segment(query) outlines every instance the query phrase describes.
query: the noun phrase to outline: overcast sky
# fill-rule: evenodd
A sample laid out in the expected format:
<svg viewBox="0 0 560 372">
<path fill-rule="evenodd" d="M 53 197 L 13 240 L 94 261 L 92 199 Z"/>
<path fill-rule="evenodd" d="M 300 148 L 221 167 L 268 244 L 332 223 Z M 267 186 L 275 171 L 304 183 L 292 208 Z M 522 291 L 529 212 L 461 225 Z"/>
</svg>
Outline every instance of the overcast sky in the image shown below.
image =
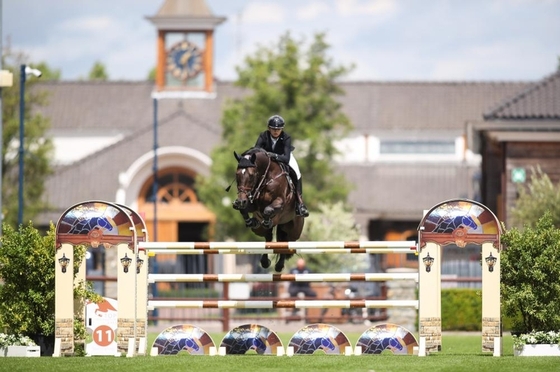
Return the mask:
<svg viewBox="0 0 560 372">
<path fill-rule="evenodd" d="M 235 80 L 235 68 L 245 55 L 252 53 L 257 45 L 273 45 L 288 29 L 294 37 L 311 39 L 316 32 L 326 32 L 330 48 L 327 54 L 340 64 L 354 63 L 356 67 L 348 80 L 460 81 L 501 80 L 537 80 L 557 70 L 560 53 L 560 0 L 241 0 L 206 0 L 214 15 L 227 17 L 227 21 L 218 26 L 215 35 L 215 76 L 222 80 Z M 155 15 L 164 0 L 0 0 L 2 7 L 2 26 L 3 44 L 28 55 L 30 62 L 46 61 L 52 68 L 60 69 L 64 80 L 84 78 L 97 60 L 106 66 L 110 79 L 144 80 L 156 62 L 156 28 L 144 17 Z"/>
</svg>

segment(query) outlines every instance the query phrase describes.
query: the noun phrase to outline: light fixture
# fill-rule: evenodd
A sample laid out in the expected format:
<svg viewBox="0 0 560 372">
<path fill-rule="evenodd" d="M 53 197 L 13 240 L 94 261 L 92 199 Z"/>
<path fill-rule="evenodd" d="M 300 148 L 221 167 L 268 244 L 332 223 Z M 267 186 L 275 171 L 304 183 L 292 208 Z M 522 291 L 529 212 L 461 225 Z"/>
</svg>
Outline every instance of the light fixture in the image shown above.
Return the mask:
<svg viewBox="0 0 560 372">
<path fill-rule="evenodd" d="M 485 258 L 486 264 L 487 262 L 489 272 L 493 272 L 494 268 L 495 265 L 497 261 L 497 257 L 495 257 L 491 254 L 493 253 L 491 251 L 489 256 Z"/>
<path fill-rule="evenodd" d="M 433 264 L 435 259 L 432 256 L 431 258 L 428 252 L 427 256 L 422 259 L 423 262 L 426 268 L 426 272 L 430 272 L 431 271 L 431 267 Z"/>
<path fill-rule="evenodd" d="M 66 273 L 67 269 L 68 264 L 69 266 L 70 260 L 70 259 L 65 256 L 65 253 L 63 253 L 63 257 L 61 257 L 58 261 L 61 266 L 61 269 L 62 273 Z"/>
<path fill-rule="evenodd" d="M 139 274 L 144 261 L 145 260 L 140 259 L 138 255 L 136 257 L 136 273 Z"/>
<path fill-rule="evenodd" d="M 125 256 L 120 259 L 120 261 L 123 267 L 123 271 L 126 273 L 128 273 L 129 267 L 132 261 L 132 259 L 127 256 L 127 253 L 125 253 Z"/>
</svg>

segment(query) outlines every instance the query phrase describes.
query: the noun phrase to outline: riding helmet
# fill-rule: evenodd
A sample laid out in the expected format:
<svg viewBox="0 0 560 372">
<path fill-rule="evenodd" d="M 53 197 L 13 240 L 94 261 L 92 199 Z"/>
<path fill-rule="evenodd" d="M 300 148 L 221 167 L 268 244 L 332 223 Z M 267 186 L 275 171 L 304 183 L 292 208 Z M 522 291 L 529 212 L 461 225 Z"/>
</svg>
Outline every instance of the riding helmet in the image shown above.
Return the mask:
<svg viewBox="0 0 560 372">
<path fill-rule="evenodd" d="M 268 127 L 276 129 L 279 129 L 284 128 L 285 124 L 284 120 L 281 116 L 277 115 L 274 115 L 268 119 Z"/>
</svg>

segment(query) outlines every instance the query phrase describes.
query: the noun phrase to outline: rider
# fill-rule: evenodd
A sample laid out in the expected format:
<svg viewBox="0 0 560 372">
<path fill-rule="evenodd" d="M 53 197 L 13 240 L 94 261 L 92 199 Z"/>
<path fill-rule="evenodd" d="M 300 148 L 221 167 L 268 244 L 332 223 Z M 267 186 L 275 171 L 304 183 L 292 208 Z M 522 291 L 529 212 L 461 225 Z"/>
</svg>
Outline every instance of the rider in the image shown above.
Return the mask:
<svg viewBox="0 0 560 372">
<path fill-rule="evenodd" d="M 268 119 L 268 130 L 260 133 L 255 146 L 266 150 L 273 159 L 288 165 L 293 169 L 296 174 L 297 179 L 295 181 L 298 199 L 297 197 L 296 215 L 305 217 L 309 216 L 308 210 L 303 201 L 302 194 L 302 183 L 301 174 L 296 160 L 292 153 L 293 148 L 291 144 L 291 136 L 283 130 L 285 125 L 284 119 L 278 115 L 274 115 Z"/>
</svg>

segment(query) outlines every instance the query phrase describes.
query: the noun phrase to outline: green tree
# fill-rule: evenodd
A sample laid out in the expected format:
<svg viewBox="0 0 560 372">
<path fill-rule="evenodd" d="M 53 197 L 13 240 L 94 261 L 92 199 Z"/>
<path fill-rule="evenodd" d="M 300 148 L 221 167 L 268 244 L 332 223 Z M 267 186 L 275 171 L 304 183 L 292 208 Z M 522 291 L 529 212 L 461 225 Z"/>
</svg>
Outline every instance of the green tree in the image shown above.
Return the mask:
<svg viewBox="0 0 560 372">
<path fill-rule="evenodd" d="M 532 331 L 556 331 L 560 329 L 560 283 L 558 279 L 560 275 L 560 230 L 554 226 L 550 212 L 546 212 L 537 222 L 534 227 L 527 225 L 523 231 L 517 228 L 513 228 L 502 235 L 501 240 L 505 247 L 501 255 L 501 288 L 502 304 L 505 315 L 514 318 L 513 330 L 522 333 L 528 333 Z"/>
<path fill-rule="evenodd" d="M 535 168 L 531 168 L 531 176 L 527 186 L 521 185 L 518 189 L 519 196 L 514 206 L 511 210 L 512 220 L 515 226 L 520 227 L 526 224 L 534 226 L 539 219 L 549 210 L 554 225 L 560 228 L 560 184 L 553 184 L 548 175 L 542 171 L 540 167 Z"/>
<path fill-rule="evenodd" d="M 352 214 L 344 205 L 341 201 L 333 204 L 319 203 L 317 211 L 309 216 L 306 221 L 302 235 L 301 240 L 308 241 L 354 241 L 359 240 L 360 234 L 360 227 L 356 223 Z M 368 254 L 313 254 L 306 258 L 307 266 L 314 272 L 363 272 L 369 269 L 369 259 Z"/>
<path fill-rule="evenodd" d="M 156 69 L 154 66 L 149 72 L 147 78 L 148 81 L 155 82 L 156 78 Z"/>
<path fill-rule="evenodd" d="M 303 41 L 294 40 L 288 33 L 281 37 L 278 44 L 269 48 L 261 46 L 254 55 L 246 58 L 243 66 L 237 67 L 238 77 L 235 85 L 244 89 L 246 94 L 242 98 L 230 101 L 226 104 L 222 120 L 222 144 L 212 150 L 211 177 L 198 179 L 200 197 L 219 217 L 215 237 L 220 240 L 228 238 L 239 240 L 254 240 L 258 238 L 246 227 L 239 213 L 231 207 L 232 199 L 236 198 L 235 187 L 228 193 L 223 191 L 234 178 L 236 167 L 233 151 L 241 152 L 254 146 L 258 133 L 266 129 L 267 119 L 274 114 L 280 114 L 286 120 L 286 130 L 294 140 L 294 154 L 298 160 L 303 179 L 305 202 L 311 210 L 317 210 L 319 200 L 326 203 L 346 200 L 349 186 L 343 176 L 334 171 L 333 157 L 337 154 L 334 141 L 344 136 L 351 127 L 349 120 L 341 111 L 341 105 L 335 98 L 344 93 L 335 81 L 349 72 L 350 68 L 336 65 L 327 55 L 328 46 L 324 40 L 324 34 L 317 34 L 306 50 Z"/>
<path fill-rule="evenodd" d="M 51 224 L 49 231 L 42 236 L 30 221 L 27 225 L 20 225 L 17 229 L 5 224 L 3 228 L 4 233 L 0 239 L 0 277 L 2 281 L 0 288 L 0 329 L 9 334 L 19 334 L 31 337 L 36 340 L 36 336 L 41 335 L 54 337 L 55 329 L 55 267 L 54 260 L 56 247 L 55 240 L 56 235 L 55 226 Z M 79 281 L 74 288 L 74 297 L 82 306 L 86 299 L 98 303 L 102 298 L 93 291 L 90 283 Z M 75 279 L 82 261 L 85 257 L 86 245 L 76 245 L 74 249 L 73 271 Z M 78 338 L 85 339 L 86 334 L 84 319 L 75 322 L 75 332 Z"/>
<path fill-rule="evenodd" d="M 99 61 L 96 61 L 92 67 L 89 73 L 88 78 L 89 80 L 106 81 L 109 79 L 108 73 L 107 73 L 105 65 Z"/>
<path fill-rule="evenodd" d="M 23 221 L 29 221 L 41 211 L 47 209 L 48 205 L 42 199 L 45 188 L 46 178 L 53 173 L 50 162 L 54 149 L 51 139 L 46 137 L 46 132 L 50 125 L 49 120 L 40 114 L 34 113 L 38 107 L 48 104 L 48 93 L 43 90 L 34 89 L 34 85 L 39 81 L 36 77 L 26 79 L 24 114 L 24 179 L 23 190 L 24 202 Z M 15 226 L 18 216 L 19 144 L 20 112 L 20 65 L 24 63 L 24 56 L 15 54 L 5 54 L 3 68 L 11 71 L 14 76 L 14 86 L 2 89 L 3 136 L 2 141 L 2 210 L 5 222 Z M 42 67 L 42 72 L 52 72 L 45 63 L 37 65 L 26 63 L 31 66 Z"/>
<path fill-rule="evenodd" d="M 54 69 L 49 66 L 48 66 L 46 62 L 41 62 L 37 64 L 30 64 L 30 66 L 37 69 L 41 71 L 42 75 L 40 79 L 42 80 L 40 81 L 56 81 L 60 80 L 61 76 L 61 72 L 60 69 Z"/>
</svg>

